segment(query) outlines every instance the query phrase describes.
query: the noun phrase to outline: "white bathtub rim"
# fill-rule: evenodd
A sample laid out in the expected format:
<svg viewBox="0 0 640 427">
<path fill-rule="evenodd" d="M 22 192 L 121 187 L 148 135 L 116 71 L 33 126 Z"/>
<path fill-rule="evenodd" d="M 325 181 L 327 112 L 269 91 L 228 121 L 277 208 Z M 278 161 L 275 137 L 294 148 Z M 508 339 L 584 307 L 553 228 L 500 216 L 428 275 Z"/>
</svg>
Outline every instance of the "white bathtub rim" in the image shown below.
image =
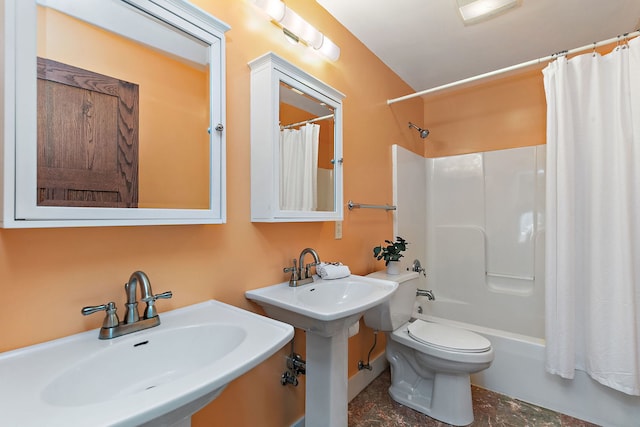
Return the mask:
<svg viewBox="0 0 640 427">
<path fill-rule="evenodd" d="M 528 343 L 545 348 L 545 340 L 540 338 L 528 336 L 516 333 L 480 326 L 443 318 L 426 314 L 414 314 L 414 317 L 424 320 L 469 330 L 485 335 L 492 336 L 499 336 L 523 343 Z"/>
<path fill-rule="evenodd" d="M 570 380 L 545 372 L 545 342 L 541 339 L 413 312 L 414 316 L 421 319 L 463 328 L 486 336 L 492 343 L 496 355 L 492 366 L 486 370 L 472 375 L 471 380 L 474 385 L 492 391 L 538 406 L 606 427 L 638 427 L 637 421 L 640 417 L 640 397 L 627 395 L 621 392 L 606 387 L 590 377 L 586 372 L 578 370 L 574 379 Z"/>
</svg>

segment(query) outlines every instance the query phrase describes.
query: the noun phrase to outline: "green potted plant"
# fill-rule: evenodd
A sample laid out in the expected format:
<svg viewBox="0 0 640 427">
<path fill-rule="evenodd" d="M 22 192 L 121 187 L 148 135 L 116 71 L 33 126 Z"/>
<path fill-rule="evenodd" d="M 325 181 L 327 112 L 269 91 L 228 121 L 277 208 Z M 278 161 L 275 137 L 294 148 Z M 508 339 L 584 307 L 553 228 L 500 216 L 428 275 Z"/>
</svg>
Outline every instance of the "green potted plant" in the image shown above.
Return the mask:
<svg viewBox="0 0 640 427">
<path fill-rule="evenodd" d="M 373 248 L 373 256 L 378 260 L 384 259 L 388 274 L 399 274 L 400 267 L 399 266 L 399 260 L 403 256 L 402 252 L 406 250 L 408 244 L 405 239 L 399 236 L 396 236 L 396 240 L 393 242 L 389 240 L 385 240 L 386 245 L 377 246 Z"/>
</svg>

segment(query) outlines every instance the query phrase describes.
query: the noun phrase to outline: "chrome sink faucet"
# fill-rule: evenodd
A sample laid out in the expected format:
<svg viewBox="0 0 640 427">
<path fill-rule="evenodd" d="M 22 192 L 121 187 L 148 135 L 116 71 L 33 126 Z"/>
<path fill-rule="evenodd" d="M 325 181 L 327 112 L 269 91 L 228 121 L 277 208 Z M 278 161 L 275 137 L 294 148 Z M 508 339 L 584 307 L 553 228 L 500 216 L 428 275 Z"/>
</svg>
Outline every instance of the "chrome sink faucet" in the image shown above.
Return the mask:
<svg viewBox="0 0 640 427">
<path fill-rule="evenodd" d="M 313 278 L 310 272 L 310 267 L 320 264 L 320 259 L 316 251 L 311 248 L 306 248 L 301 251 L 297 265 L 296 263 L 296 259 L 293 259 L 293 266 L 284 268 L 283 271 L 286 273 L 291 272 L 291 277 L 289 281 L 289 286 L 295 287 L 313 282 Z M 304 263 L 304 259 L 307 254 L 311 254 L 314 260 L 313 262 L 305 265 Z"/>
<path fill-rule="evenodd" d="M 141 271 L 136 271 L 131 276 L 129 280 L 125 285 L 125 291 L 127 295 L 126 311 L 124 321 L 120 322 L 116 313 L 117 309 L 114 302 L 110 302 L 102 305 L 85 307 L 80 311 L 84 315 L 88 315 L 100 311 L 106 311 L 106 316 L 99 333 L 99 339 L 109 339 L 160 325 L 160 319 L 154 304 L 157 299 L 168 299 L 172 297 L 172 292 L 169 291 L 154 295 L 152 291 L 150 282 L 147 275 Z M 138 302 L 136 298 L 136 292 L 138 285 L 140 286 L 141 300 L 147 304 L 141 320 L 137 308 Z"/>
<path fill-rule="evenodd" d="M 300 279 L 302 280 L 312 278 L 310 274 L 310 267 L 315 266 L 320 264 L 320 259 L 317 253 L 314 249 L 310 248 L 304 248 L 301 252 L 299 259 Z M 303 271 L 304 259 L 307 254 L 311 254 L 314 260 L 313 263 L 306 264 Z"/>
<path fill-rule="evenodd" d="M 137 285 L 139 285 L 141 298 L 139 299 L 147 304 L 143 317 L 145 319 L 155 318 L 158 315 L 154 303 L 156 299 L 165 298 L 171 298 L 171 292 L 160 294 L 154 296 L 151 287 L 150 282 L 146 274 L 141 271 L 136 271 L 131 276 L 129 280 L 125 285 L 125 292 L 127 293 L 127 297 L 125 323 L 134 323 L 140 320 L 137 308 L 138 303 L 136 299 L 136 291 Z"/>
</svg>

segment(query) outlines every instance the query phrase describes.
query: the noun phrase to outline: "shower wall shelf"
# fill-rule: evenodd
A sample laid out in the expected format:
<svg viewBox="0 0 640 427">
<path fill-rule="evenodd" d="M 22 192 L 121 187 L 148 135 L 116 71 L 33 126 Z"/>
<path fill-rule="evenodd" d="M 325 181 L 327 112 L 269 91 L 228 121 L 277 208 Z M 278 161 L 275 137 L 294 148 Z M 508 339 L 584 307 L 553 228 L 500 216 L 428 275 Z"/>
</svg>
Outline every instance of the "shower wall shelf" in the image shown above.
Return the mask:
<svg viewBox="0 0 640 427">
<path fill-rule="evenodd" d="M 354 202 L 350 200 L 349 200 L 347 205 L 349 210 L 352 210 L 356 208 L 369 209 L 382 209 L 388 211 L 397 209 L 395 205 L 381 205 L 363 204 Z"/>
</svg>

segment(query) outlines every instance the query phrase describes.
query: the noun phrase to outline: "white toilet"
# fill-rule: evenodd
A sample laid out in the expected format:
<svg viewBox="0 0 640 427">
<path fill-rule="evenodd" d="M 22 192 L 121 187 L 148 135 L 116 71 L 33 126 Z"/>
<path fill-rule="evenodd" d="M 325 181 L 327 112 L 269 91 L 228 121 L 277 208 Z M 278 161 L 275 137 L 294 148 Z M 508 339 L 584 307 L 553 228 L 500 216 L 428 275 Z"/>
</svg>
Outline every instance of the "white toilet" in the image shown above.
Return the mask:
<svg viewBox="0 0 640 427">
<path fill-rule="evenodd" d="M 410 322 L 420 275 L 415 272 L 404 272 L 398 275 L 388 275 L 384 270 L 368 275 L 372 277 L 399 282 L 398 288 L 390 300 L 365 312 L 364 317 L 365 324 L 375 330 L 387 332 L 386 356 L 391 366 L 391 385 L 388 391 L 394 400 L 440 421 L 457 426 L 467 425 L 473 422 L 473 413 L 470 382 L 470 374 L 486 369 L 490 366 L 494 358 L 494 352 L 488 339 L 470 331 L 418 319 Z"/>
</svg>

